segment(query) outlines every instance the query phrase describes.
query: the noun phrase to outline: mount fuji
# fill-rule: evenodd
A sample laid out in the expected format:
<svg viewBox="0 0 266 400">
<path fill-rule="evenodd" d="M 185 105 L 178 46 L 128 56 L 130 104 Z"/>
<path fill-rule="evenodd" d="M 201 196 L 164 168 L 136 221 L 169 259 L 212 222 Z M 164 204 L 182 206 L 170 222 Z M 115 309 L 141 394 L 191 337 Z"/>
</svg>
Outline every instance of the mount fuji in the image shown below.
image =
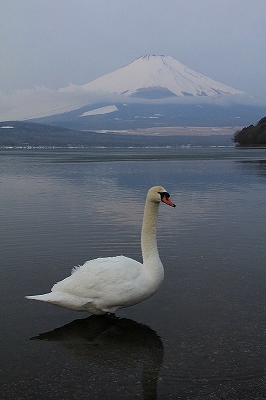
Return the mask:
<svg viewBox="0 0 266 400">
<path fill-rule="evenodd" d="M 0 120 L 4 121 L 17 120 L 26 120 L 80 130 L 116 130 L 174 126 L 243 126 L 261 119 L 265 114 L 265 108 L 250 96 L 244 92 L 216 81 L 190 69 L 172 57 L 160 55 L 146 55 L 115 71 L 102 76 L 88 83 L 81 85 L 70 84 L 69 86 L 56 90 L 52 90 L 42 87 L 37 87 L 33 90 L 18 91 L 17 103 L 4 112 L 0 113 Z"/>
<path fill-rule="evenodd" d="M 246 95 L 245 93 L 215 81 L 190 69 L 172 57 L 166 56 L 146 55 L 119 69 L 103 76 L 87 84 L 81 86 L 81 90 L 92 92 L 106 92 L 114 94 L 119 94 L 136 98 L 155 99 L 159 99 L 173 97 L 180 97 L 189 96 L 193 97 L 204 96 L 213 98 L 222 95 Z"/>
</svg>

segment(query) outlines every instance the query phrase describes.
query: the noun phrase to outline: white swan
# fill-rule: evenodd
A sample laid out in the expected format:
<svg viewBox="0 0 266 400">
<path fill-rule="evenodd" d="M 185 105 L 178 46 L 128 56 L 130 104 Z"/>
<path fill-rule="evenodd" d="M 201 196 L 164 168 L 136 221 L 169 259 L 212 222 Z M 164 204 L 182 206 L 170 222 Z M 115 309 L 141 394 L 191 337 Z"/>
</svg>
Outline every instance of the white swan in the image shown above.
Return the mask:
<svg viewBox="0 0 266 400">
<path fill-rule="evenodd" d="M 164 274 L 164 269 L 158 254 L 156 233 L 159 204 L 161 201 L 175 208 L 175 204 L 169 199 L 170 195 L 162 186 L 155 186 L 148 191 L 144 210 L 141 237 L 141 245 L 143 260 L 143 264 L 130 258 L 122 256 L 103 258 L 99 258 L 85 262 L 83 266 L 72 269 L 72 275 L 57 283 L 53 286 L 50 293 L 32 296 L 26 296 L 26 298 L 47 302 L 59 306 L 78 311 L 87 311 L 93 314 L 115 313 L 117 309 L 134 305 L 148 298 L 156 291 L 163 280 Z"/>
</svg>

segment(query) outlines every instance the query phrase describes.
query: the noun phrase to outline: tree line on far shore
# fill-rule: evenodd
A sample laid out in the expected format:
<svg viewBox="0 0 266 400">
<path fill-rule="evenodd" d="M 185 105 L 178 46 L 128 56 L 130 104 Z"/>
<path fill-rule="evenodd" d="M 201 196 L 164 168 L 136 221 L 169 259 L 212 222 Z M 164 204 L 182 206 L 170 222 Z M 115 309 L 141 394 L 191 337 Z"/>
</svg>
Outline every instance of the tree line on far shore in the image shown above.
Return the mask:
<svg viewBox="0 0 266 400">
<path fill-rule="evenodd" d="M 266 117 L 263 117 L 255 126 L 251 125 L 240 130 L 234 133 L 233 141 L 235 142 L 237 146 L 242 147 L 266 147 Z"/>
</svg>

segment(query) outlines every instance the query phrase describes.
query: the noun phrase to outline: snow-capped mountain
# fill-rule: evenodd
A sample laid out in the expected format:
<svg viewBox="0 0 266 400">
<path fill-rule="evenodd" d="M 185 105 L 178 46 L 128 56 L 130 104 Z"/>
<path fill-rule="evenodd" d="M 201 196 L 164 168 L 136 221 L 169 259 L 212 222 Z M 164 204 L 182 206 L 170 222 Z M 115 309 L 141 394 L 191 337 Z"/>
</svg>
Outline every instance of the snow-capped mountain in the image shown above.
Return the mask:
<svg viewBox="0 0 266 400">
<path fill-rule="evenodd" d="M 106 92 L 114 94 L 120 94 L 137 98 L 156 99 L 171 97 L 200 96 L 216 97 L 220 95 L 245 95 L 245 93 L 233 88 L 213 80 L 201 74 L 190 69 L 172 57 L 166 56 L 146 55 L 115 71 L 105 75 L 91 82 L 81 86 L 82 90 L 90 92 Z"/>
<path fill-rule="evenodd" d="M 78 129 L 124 129 L 125 126 L 133 128 L 147 126 L 169 126 L 205 124 L 220 125 L 243 125 L 260 119 L 265 113 L 261 114 L 262 106 L 257 104 L 248 94 L 218 82 L 190 69 L 175 59 L 169 56 L 148 55 L 139 58 L 129 64 L 86 84 L 80 85 L 71 84 L 66 87 L 56 90 L 48 89 L 44 87 L 36 87 L 35 89 L 19 90 L 9 96 L 2 96 L 0 115 L 0 120 L 4 121 L 17 120 L 33 120 L 40 122 Z"/>
</svg>

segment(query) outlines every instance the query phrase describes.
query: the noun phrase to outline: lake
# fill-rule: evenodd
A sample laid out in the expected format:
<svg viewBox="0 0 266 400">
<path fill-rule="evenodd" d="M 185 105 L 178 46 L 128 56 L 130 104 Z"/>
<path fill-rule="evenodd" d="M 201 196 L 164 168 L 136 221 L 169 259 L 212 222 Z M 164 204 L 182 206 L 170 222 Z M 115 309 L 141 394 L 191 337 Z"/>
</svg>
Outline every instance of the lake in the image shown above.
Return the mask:
<svg viewBox="0 0 266 400">
<path fill-rule="evenodd" d="M 5 149 L 0 150 L 1 230 L 0 252 L 1 266 L 1 399 L 163 399 L 205 400 L 212 399 L 261 399 L 266 397 L 266 245 L 266 149 L 205 148 L 97 149 Z M 142 303 L 129 308 L 119 310 L 115 319 L 75 312 L 40 302 L 25 299 L 24 296 L 49 292 L 53 284 L 69 275 L 72 268 L 90 259 L 123 254 L 141 262 L 140 235 L 143 209 L 147 191 L 153 185 L 162 185 L 168 190 L 177 206 L 175 209 L 161 203 L 158 224 L 158 247 L 165 270 L 164 282 L 154 296 Z"/>
</svg>

